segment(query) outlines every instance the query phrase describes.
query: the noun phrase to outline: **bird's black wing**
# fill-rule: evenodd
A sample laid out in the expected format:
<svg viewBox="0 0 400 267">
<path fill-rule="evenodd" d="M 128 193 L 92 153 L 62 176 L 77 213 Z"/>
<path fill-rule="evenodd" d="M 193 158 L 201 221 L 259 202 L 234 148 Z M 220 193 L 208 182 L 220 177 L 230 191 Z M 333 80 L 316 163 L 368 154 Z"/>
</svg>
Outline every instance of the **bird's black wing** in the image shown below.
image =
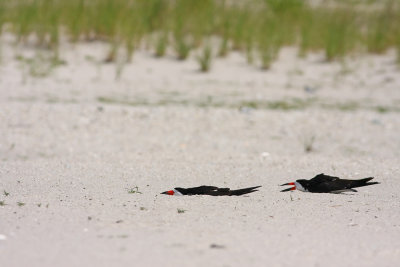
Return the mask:
<svg viewBox="0 0 400 267">
<path fill-rule="evenodd" d="M 230 194 L 228 195 L 234 196 L 238 196 L 250 193 L 257 191 L 259 191 L 256 189 L 262 186 L 254 186 L 256 187 L 252 187 L 240 189 L 230 191 Z"/>
<path fill-rule="evenodd" d="M 231 192 L 230 188 L 220 188 L 214 187 L 214 189 L 212 190 L 210 190 L 204 193 L 205 195 L 218 196 L 226 196 L 231 194 Z"/>
<path fill-rule="evenodd" d="M 217 188 L 217 191 L 220 192 L 229 192 L 230 190 L 230 188 Z"/>
<path fill-rule="evenodd" d="M 320 183 L 329 182 L 340 180 L 340 178 L 338 177 L 326 175 L 323 173 L 317 175 L 311 179 L 310 180 L 311 183 L 316 184 Z"/>
<path fill-rule="evenodd" d="M 313 192 L 318 193 L 340 192 L 347 191 L 353 191 L 355 190 L 351 190 L 349 186 L 348 188 L 348 182 L 345 180 L 338 179 L 334 180 L 329 180 L 321 181 L 313 185 L 312 184 Z"/>
<path fill-rule="evenodd" d="M 230 188 L 220 188 L 213 186 L 206 186 L 204 185 L 202 186 L 190 188 L 174 188 L 183 194 L 186 195 L 202 195 L 223 196 L 231 196 L 235 195 L 237 196 L 250 193 L 257 191 L 256 189 L 262 186 L 259 186 L 246 188 L 234 190 L 230 190 Z"/>
<path fill-rule="evenodd" d="M 217 190 L 218 188 L 219 187 L 211 186 L 207 186 L 203 185 L 203 186 L 188 188 L 184 189 L 185 194 L 188 195 L 199 195 L 208 194 Z M 178 189 L 179 191 L 182 189 Z"/>
<path fill-rule="evenodd" d="M 314 185 L 315 191 L 316 192 L 330 192 L 334 193 L 349 192 L 357 192 L 354 188 L 366 186 L 376 184 L 378 184 L 378 182 L 371 182 L 369 181 L 373 179 L 373 177 L 363 178 L 365 179 L 355 180 L 342 179 L 330 180 L 326 180 L 317 184 Z"/>
</svg>

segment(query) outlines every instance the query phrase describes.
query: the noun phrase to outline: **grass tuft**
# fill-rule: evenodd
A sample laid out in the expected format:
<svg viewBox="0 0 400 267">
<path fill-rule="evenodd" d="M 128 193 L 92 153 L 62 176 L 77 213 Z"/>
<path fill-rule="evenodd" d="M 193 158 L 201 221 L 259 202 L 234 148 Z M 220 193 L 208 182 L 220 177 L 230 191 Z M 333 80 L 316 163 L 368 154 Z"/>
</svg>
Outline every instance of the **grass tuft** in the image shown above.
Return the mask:
<svg viewBox="0 0 400 267">
<path fill-rule="evenodd" d="M 155 52 L 155 56 L 157 57 L 161 57 L 165 56 L 166 51 L 168 44 L 168 37 L 167 33 L 161 33 L 156 37 Z"/>
<path fill-rule="evenodd" d="M 210 45 L 208 44 L 209 45 L 205 45 L 200 54 L 199 56 L 198 54 L 197 60 L 199 64 L 200 68 L 200 71 L 204 72 L 208 72 L 210 69 L 212 61 L 212 49 Z"/>
<path fill-rule="evenodd" d="M 129 189 L 128 192 L 130 194 L 142 194 L 142 192 L 140 192 L 138 186 L 136 186 L 134 187 Z"/>
<path fill-rule="evenodd" d="M 177 211 L 178 214 L 185 213 L 186 210 L 178 208 Z"/>
<path fill-rule="evenodd" d="M 181 38 L 176 40 L 175 49 L 177 53 L 179 61 L 180 60 L 186 60 L 189 55 L 191 48 L 190 42 L 184 39 L 185 38 Z"/>
<path fill-rule="evenodd" d="M 156 57 L 163 57 L 170 47 L 174 48 L 178 58 L 182 60 L 187 58 L 191 50 L 200 48 L 203 40 L 212 37 L 220 40 L 220 45 L 216 49 L 216 54 L 221 57 L 226 56 L 232 50 L 244 52 L 250 65 L 257 59 L 263 69 L 269 69 L 282 46 L 299 45 L 299 56 L 304 56 L 313 51 L 324 51 L 327 61 L 339 60 L 353 52 L 383 53 L 389 48 L 394 47 L 400 52 L 400 3 L 396 0 L 368 1 L 353 1 L 333 0 L 326 4 L 317 4 L 301 0 L 249 0 L 245 1 L 199 0 L 81 0 L 60 1 L 56 0 L 14 0 L 12 1 L 0 1 L 0 26 L 3 32 L 11 32 L 17 37 L 17 44 L 33 44 L 38 49 L 51 51 L 55 59 L 59 58 L 60 37 L 65 35 L 71 42 L 94 41 L 98 40 L 110 43 L 110 50 L 106 56 L 106 62 L 116 62 L 117 51 L 123 47 L 126 52 L 126 62 L 131 62 L 135 50 L 146 42 L 150 43 Z M 209 70 L 211 59 L 211 47 L 206 46 L 200 56 L 199 64 L 204 72 Z"/>
</svg>

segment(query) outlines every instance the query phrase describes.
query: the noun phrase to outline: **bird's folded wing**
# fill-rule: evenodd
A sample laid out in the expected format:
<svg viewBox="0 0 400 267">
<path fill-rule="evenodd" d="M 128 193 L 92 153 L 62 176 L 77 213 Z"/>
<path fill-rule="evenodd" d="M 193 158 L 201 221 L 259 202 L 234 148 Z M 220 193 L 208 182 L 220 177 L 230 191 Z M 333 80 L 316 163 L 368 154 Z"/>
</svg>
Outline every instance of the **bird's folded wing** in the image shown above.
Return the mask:
<svg viewBox="0 0 400 267">
<path fill-rule="evenodd" d="M 341 178 L 337 177 L 326 175 L 322 173 L 317 175 L 315 177 L 310 180 L 310 181 L 315 182 L 320 182 L 331 181 L 335 181 Z"/>
<path fill-rule="evenodd" d="M 217 188 L 217 191 L 220 192 L 229 192 L 230 190 L 230 188 Z"/>
</svg>

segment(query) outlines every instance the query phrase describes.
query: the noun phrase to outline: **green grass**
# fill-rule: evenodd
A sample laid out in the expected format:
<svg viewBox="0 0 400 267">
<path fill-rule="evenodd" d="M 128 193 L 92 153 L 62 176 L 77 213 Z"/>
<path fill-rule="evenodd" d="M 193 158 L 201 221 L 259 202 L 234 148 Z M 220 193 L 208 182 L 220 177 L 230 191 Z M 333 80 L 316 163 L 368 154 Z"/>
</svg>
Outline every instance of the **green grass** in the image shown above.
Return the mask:
<svg viewBox="0 0 400 267">
<path fill-rule="evenodd" d="M 16 60 L 20 62 L 22 66 L 26 71 L 28 73 L 33 77 L 45 77 L 49 75 L 56 67 L 61 65 L 65 65 L 67 63 L 64 61 L 59 59 L 53 55 L 50 55 L 42 53 L 36 53 L 35 57 L 28 58 L 21 56 L 16 56 Z"/>
<path fill-rule="evenodd" d="M 302 0 L 258 0 L 236 1 L 212 0 L 72 0 L 65 1 L 52 0 L 0 0 L 0 26 L 7 25 L 3 30 L 13 33 L 17 39 L 17 43 L 24 44 L 34 36 L 37 48 L 51 50 L 55 59 L 59 59 L 59 49 L 60 37 L 65 35 L 70 42 L 78 42 L 98 40 L 110 43 L 110 50 L 105 57 L 107 62 L 115 62 L 117 52 L 121 49 L 125 50 L 126 62 L 131 62 L 135 51 L 144 44 L 158 57 L 163 57 L 171 46 L 180 60 L 187 59 L 191 50 L 203 51 L 199 62 L 201 70 L 210 69 L 209 44 L 202 40 L 217 39 L 218 47 L 212 47 L 221 58 L 233 50 L 244 53 L 249 63 L 257 62 L 262 69 L 269 69 L 281 47 L 291 45 L 299 46 L 301 57 L 312 51 L 324 51 L 327 61 L 340 59 L 354 52 L 384 53 L 388 48 L 396 48 L 400 57 L 400 4 L 398 0 L 368 1 L 347 1 L 337 0 L 331 5 L 311 5 Z"/>
<path fill-rule="evenodd" d="M 159 36 L 156 37 L 155 46 L 155 56 L 158 57 L 163 57 L 165 54 L 167 49 L 168 43 L 168 34 L 165 32 L 163 32 L 157 35 Z"/>
<path fill-rule="evenodd" d="M 198 61 L 200 67 L 200 71 L 204 72 L 208 72 L 210 69 L 212 61 L 212 50 L 211 45 L 207 44 L 209 45 L 204 46 L 204 47 L 200 53 L 197 57 L 197 61 Z"/>
<path fill-rule="evenodd" d="M 354 10 L 350 9 L 339 9 L 330 11 L 326 12 L 321 12 L 326 19 L 324 26 L 325 32 L 323 40 L 324 40 L 323 46 L 325 47 L 325 54 L 326 60 L 330 61 L 342 58 L 347 54 L 354 48 L 358 32 L 357 31 L 357 26 L 356 24 Z"/>
<path fill-rule="evenodd" d="M 186 210 L 178 208 L 177 211 L 177 213 L 181 214 L 179 213 L 185 213 L 186 211 Z"/>
<path fill-rule="evenodd" d="M 170 98 L 160 99 L 157 101 L 149 101 L 145 99 L 113 98 L 109 97 L 98 97 L 97 102 L 110 105 L 122 105 L 139 107 L 148 106 L 158 107 L 163 106 L 187 106 L 204 108 L 205 107 L 239 109 L 246 108 L 264 110 L 281 110 L 286 111 L 299 110 L 303 110 L 315 107 L 328 110 L 336 110 L 345 112 L 349 111 L 364 110 L 369 110 L 381 113 L 395 112 L 396 113 L 400 112 L 400 108 L 396 106 L 376 106 L 370 105 L 360 102 L 352 102 L 354 101 L 339 103 L 327 103 L 321 99 L 315 98 L 302 99 L 300 98 L 287 98 L 282 100 L 270 101 L 266 100 L 256 101 L 222 102 L 218 101 L 213 101 L 211 97 L 205 100 L 195 101 L 185 100 L 187 99 L 178 100 Z"/>
<path fill-rule="evenodd" d="M 189 55 L 191 48 L 190 41 L 186 40 L 185 40 L 184 36 L 182 36 L 176 38 L 175 49 L 177 54 L 177 58 L 180 60 L 186 60 Z"/>
<path fill-rule="evenodd" d="M 134 187 L 129 189 L 128 192 L 130 194 L 142 194 L 142 192 L 140 192 L 138 186 L 136 186 Z"/>
</svg>

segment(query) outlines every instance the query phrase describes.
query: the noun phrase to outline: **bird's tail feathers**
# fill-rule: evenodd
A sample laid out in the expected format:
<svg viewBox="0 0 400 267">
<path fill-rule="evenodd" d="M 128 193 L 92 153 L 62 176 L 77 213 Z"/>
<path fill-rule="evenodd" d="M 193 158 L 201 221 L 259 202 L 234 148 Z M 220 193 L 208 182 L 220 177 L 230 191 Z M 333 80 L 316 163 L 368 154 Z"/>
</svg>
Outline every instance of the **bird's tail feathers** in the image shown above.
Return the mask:
<svg viewBox="0 0 400 267">
<path fill-rule="evenodd" d="M 358 180 L 354 180 L 351 186 L 351 188 L 361 187 L 370 185 L 379 184 L 379 182 L 368 182 L 374 178 L 375 177 L 367 177 L 369 178 L 365 178 Z"/>
<path fill-rule="evenodd" d="M 238 196 L 250 193 L 257 191 L 259 190 L 255 190 L 260 187 L 262 186 L 256 186 L 254 187 L 244 188 L 242 189 L 232 190 L 231 193 L 232 196 Z"/>
</svg>

